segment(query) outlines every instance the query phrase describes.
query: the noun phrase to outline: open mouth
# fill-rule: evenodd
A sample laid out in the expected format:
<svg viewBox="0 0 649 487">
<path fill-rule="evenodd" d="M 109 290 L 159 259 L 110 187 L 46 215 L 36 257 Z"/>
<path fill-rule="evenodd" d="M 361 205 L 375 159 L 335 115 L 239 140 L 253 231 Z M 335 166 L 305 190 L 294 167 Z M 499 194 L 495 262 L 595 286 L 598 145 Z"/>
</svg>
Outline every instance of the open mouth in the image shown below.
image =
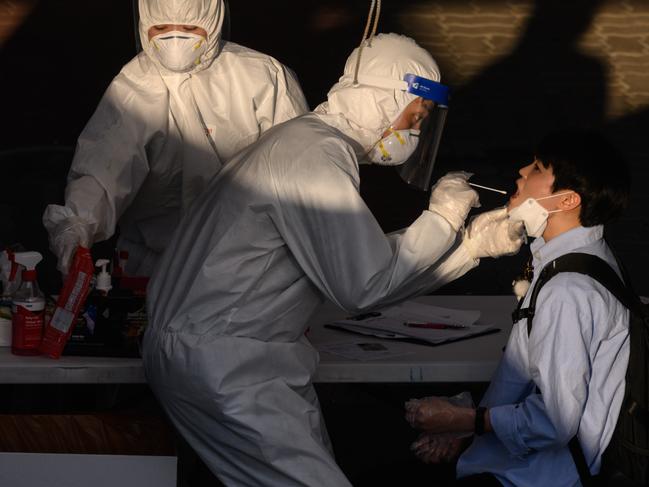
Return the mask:
<svg viewBox="0 0 649 487">
<path fill-rule="evenodd" d="M 520 177 L 513 185 L 513 187 L 511 193 L 510 200 L 513 200 L 519 197 L 521 190 L 521 182 Z"/>
</svg>

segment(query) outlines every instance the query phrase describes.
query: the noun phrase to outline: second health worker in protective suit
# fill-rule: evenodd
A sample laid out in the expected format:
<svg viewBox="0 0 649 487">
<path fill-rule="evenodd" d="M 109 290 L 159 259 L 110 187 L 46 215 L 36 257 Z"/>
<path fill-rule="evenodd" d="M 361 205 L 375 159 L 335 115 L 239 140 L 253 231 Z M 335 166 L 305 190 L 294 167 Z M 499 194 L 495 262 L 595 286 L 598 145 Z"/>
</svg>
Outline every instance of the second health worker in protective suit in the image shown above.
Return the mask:
<svg viewBox="0 0 649 487">
<path fill-rule="evenodd" d="M 381 34 L 364 47 L 355 84 L 354 80 L 359 48 L 349 57 L 344 74 L 317 110 L 274 128 L 231 160 L 183 219 L 148 289 L 150 323 L 144 339 L 144 362 L 148 381 L 176 427 L 220 479 L 228 486 L 346 486 L 350 484 L 334 461 L 312 381 L 319 355 L 304 335 L 310 315 L 326 298 L 351 313 L 391 304 L 434 289 L 475 267 L 480 256 L 515 252 L 522 242 L 509 238 L 506 215 L 487 213 L 473 221 L 467 234 L 462 230 L 468 210 L 477 204 L 477 194 L 468 186 L 465 173 L 452 173 L 439 180 L 432 192 L 430 205 L 412 225 L 399 234 L 386 236 L 359 194 L 359 160 L 369 157 L 378 161 L 404 161 L 416 144 L 407 142 L 434 104 L 425 97 L 414 94 L 418 80 L 434 87 L 440 76 L 433 58 L 408 37 Z M 392 142 L 396 132 L 410 148 L 400 152 Z M 484 231 L 470 233 L 476 225 Z"/>
<path fill-rule="evenodd" d="M 68 178 L 64 206 L 50 205 L 42 218 L 50 236 L 50 245 L 59 261 L 59 269 L 66 275 L 72 254 L 79 244 L 86 246 L 113 236 L 118 220 L 121 233 L 119 247 L 130 252 L 127 270 L 129 274 L 149 275 L 183 213 L 228 158 L 255 140 L 270 127 L 304 113 L 307 106 L 300 87 L 290 72 L 273 58 L 221 39 L 224 10 L 223 0 L 139 0 L 140 37 L 144 50 L 125 66 L 108 88 L 96 111 L 80 136 Z"/>
</svg>

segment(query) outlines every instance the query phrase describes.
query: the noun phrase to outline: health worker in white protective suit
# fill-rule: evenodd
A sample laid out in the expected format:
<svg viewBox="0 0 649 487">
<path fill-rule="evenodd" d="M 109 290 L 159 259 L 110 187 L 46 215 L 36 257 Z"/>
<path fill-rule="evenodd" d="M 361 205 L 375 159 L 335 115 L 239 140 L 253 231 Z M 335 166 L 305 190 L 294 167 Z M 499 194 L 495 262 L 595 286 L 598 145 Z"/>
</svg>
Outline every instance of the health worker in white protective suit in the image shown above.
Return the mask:
<svg viewBox="0 0 649 487">
<path fill-rule="evenodd" d="M 126 272 L 132 275 L 149 275 L 184 212 L 226 160 L 274 125 L 292 118 L 308 110 L 302 91 L 290 71 L 271 57 L 221 39 L 224 5 L 222 0 L 139 0 L 139 34 L 144 50 L 125 66 L 110 85 L 80 137 L 68 177 L 64 206 L 49 205 L 42 218 L 60 269 L 65 276 L 77 244 L 88 246 L 112 236 L 119 220 L 120 232 L 119 249 L 130 251 Z"/>
<path fill-rule="evenodd" d="M 328 94 L 328 101 L 311 113 L 277 126 L 231 160 L 183 219 L 151 281 L 148 292 L 150 322 L 145 335 L 143 356 L 148 381 L 173 423 L 221 481 L 230 486 L 348 486 L 348 480 L 335 463 L 312 381 L 319 355 L 304 335 L 310 315 L 327 298 L 351 314 L 393 303 L 432 290 L 476 267 L 480 256 L 517 252 L 521 239 L 509 237 L 507 217 L 491 212 L 478 217 L 465 233 L 462 228 L 469 209 L 477 204 L 477 194 L 468 186 L 465 173 L 451 173 L 440 180 L 433 189 L 429 208 L 406 230 L 386 237 L 359 194 L 359 161 L 368 155 L 379 160 L 390 148 L 393 131 L 415 129 L 432 104 L 400 88 L 383 88 L 387 83 L 399 86 L 408 73 L 434 82 L 439 80 L 438 68 L 431 56 L 409 38 L 391 34 L 377 36 L 363 48 L 357 87 L 352 80 L 359 49 L 350 56 L 343 76 Z M 380 139 L 385 150 L 372 151 Z M 474 223 L 483 230 L 471 236 Z"/>
</svg>

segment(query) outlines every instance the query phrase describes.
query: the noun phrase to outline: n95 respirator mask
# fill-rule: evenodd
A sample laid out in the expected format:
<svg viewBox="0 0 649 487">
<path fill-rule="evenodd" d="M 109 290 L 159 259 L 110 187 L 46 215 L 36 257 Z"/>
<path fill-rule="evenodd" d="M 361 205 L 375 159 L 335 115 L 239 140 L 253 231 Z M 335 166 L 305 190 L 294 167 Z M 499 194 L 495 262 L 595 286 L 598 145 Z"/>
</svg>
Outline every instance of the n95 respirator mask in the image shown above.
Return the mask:
<svg viewBox="0 0 649 487">
<path fill-rule="evenodd" d="M 206 40 L 203 36 L 187 32 L 173 31 L 160 34 L 152 38 L 151 41 L 153 47 L 152 51 L 164 67 L 172 71 L 179 72 L 185 72 L 190 70 L 201 62 L 201 57 L 205 52 L 207 48 Z"/>
<path fill-rule="evenodd" d="M 396 130 L 390 127 L 388 130 L 388 135 L 380 139 L 369 151 L 367 157 L 372 162 L 381 165 L 400 165 L 407 161 L 409 157 L 413 154 L 419 142 L 419 130 L 415 129 L 400 130 Z"/>
</svg>

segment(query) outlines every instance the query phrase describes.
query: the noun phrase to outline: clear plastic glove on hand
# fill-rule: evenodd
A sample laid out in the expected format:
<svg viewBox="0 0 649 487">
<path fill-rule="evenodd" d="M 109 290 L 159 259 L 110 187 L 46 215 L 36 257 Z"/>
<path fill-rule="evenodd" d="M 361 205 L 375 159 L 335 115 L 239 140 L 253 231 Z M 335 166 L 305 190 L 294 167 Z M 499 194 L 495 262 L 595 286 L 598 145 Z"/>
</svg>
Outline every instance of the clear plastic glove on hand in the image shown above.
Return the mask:
<svg viewBox="0 0 649 487">
<path fill-rule="evenodd" d="M 56 256 L 58 260 L 57 267 L 64 277 L 68 274 L 71 263 L 77 248 L 80 245 L 88 248 L 90 245 L 90 230 L 88 224 L 82 219 L 76 216 L 72 216 L 59 222 L 52 228 L 48 228 L 50 245 L 50 248 Z"/>
<path fill-rule="evenodd" d="M 496 257 L 516 254 L 524 241 L 524 224 L 519 221 L 510 221 L 506 207 L 482 213 L 472 218 L 464 233 L 463 244 L 467 249 L 472 258 L 477 259 L 484 257 Z"/>
<path fill-rule="evenodd" d="M 412 399 L 406 402 L 405 406 L 406 412 L 406 419 L 412 427 L 431 433 L 462 432 L 469 432 L 473 431 L 475 419 L 475 409 L 468 407 L 461 407 L 451 404 L 448 400 L 433 396 L 420 399 Z"/>
<path fill-rule="evenodd" d="M 421 434 L 416 441 L 411 444 L 410 449 L 418 459 L 425 463 L 433 464 L 454 462 L 459 457 L 468 441 L 467 435 L 459 435 L 455 433 L 448 433 L 434 434 L 425 432 Z"/>
<path fill-rule="evenodd" d="M 473 174 L 460 171 L 458 172 L 451 172 L 440 178 L 433 187 L 429 203 L 429 210 L 437 213 L 447 220 L 456 232 L 461 228 L 471 208 L 480 206 L 478 193 L 470 187 L 467 181 Z"/>
</svg>

